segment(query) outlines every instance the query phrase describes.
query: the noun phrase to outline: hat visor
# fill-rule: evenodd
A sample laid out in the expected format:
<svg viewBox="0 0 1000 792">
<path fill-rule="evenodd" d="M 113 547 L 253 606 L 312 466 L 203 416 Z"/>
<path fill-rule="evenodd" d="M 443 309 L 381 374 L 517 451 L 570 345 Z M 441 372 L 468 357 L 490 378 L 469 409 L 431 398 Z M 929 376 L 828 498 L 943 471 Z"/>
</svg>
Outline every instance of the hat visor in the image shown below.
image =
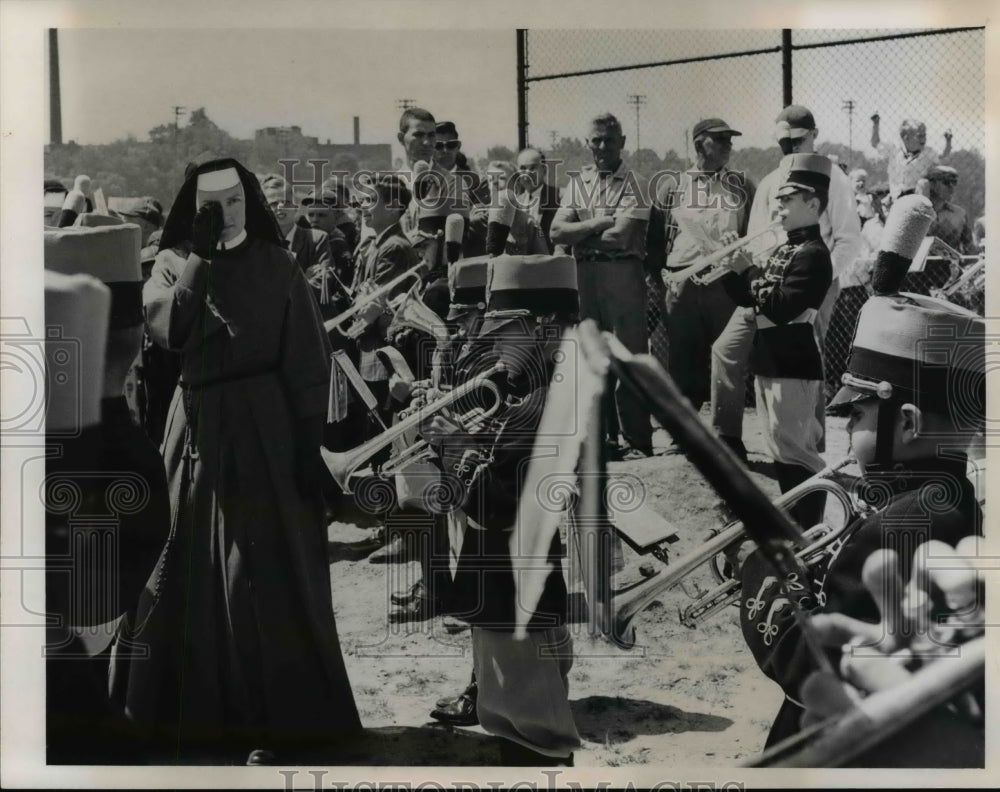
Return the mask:
<svg viewBox="0 0 1000 792">
<path fill-rule="evenodd" d="M 807 185 L 790 182 L 786 182 L 785 184 L 781 185 L 774 195 L 777 197 L 791 195 L 797 192 L 803 192 L 814 193 L 816 192 L 814 188 Z"/>
<path fill-rule="evenodd" d="M 711 134 L 727 134 L 731 136 L 742 136 L 742 132 L 731 128 L 727 126 L 718 126 L 698 131 L 698 135 Z"/>
<path fill-rule="evenodd" d="M 480 338 L 487 335 L 492 334 L 509 325 L 516 322 L 524 323 L 526 319 L 530 319 L 530 317 L 520 316 L 504 316 L 500 317 L 485 317 L 476 335 Z"/>
<path fill-rule="evenodd" d="M 781 127 L 776 133 L 776 140 L 789 139 L 799 139 L 806 136 L 811 130 L 802 128 L 790 127 Z"/>
<path fill-rule="evenodd" d="M 826 407 L 826 414 L 836 416 L 845 414 L 849 409 L 852 404 L 862 401 L 879 398 L 876 394 L 845 385 L 840 388 Z"/>
</svg>

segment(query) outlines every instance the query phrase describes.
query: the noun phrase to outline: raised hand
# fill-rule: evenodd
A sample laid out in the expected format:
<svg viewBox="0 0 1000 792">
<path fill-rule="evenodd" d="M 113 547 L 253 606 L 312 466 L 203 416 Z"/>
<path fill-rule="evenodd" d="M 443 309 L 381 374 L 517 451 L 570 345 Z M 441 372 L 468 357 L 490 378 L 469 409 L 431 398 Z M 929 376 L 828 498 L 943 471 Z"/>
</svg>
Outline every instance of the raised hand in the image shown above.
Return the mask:
<svg viewBox="0 0 1000 792">
<path fill-rule="evenodd" d="M 204 259 L 211 259 L 221 238 L 224 222 L 223 208 L 218 201 L 207 201 L 197 211 L 192 222 L 191 239 L 192 250 L 195 254 Z"/>
</svg>

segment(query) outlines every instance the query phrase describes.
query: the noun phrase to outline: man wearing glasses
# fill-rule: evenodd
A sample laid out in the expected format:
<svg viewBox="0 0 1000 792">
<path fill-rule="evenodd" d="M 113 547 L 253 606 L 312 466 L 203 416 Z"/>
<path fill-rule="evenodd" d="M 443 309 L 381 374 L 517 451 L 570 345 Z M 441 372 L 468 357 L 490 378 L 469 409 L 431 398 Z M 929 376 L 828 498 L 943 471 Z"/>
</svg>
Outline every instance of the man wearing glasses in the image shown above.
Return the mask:
<svg viewBox="0 0 1000 792">
<path fill-rule="evenodd" d="M 756 187 L 741 173 L 728 169 L 733 137 L 742 134 L 717 117 L 699 121 L 692 130 L 696 161 L 694 169 L 660 181 L 657 187 L 657 206 L 665 212 L 663 251 L 667 270 L 679 270 L 746 234 L 749 215 Z M 690 278 L 665 294 L 665 322 L 660 323 L 657 345 L 668 345 L 668 371 L 697 411 L 710 398 L 711 347 L 726 326 L 736 307 L 721 280 L 703 284 Z M 653 278 L 652 287 L 663 289 Z"/>
<path fill-rule="evenodd" d="M 648 332 L 646 323 L 645 244 L 649 213 L 648 191 L 645 182 L 625 166 L 622 156 L 625 141 L 620 122 L 609 112 L 593 119 L 587 137 L 594 163 L 572 174 L 550 228 L 552 244 L 571 248 L 577 264 L 581 319 L 593 318 L 602 330 L 611 331 L 632 353 L 648 352 Z M 628 388 L 618 387 L 605 402 L 606 419 L 609 430 L 609 453 L 614 457 L 638 460 L 652 455 L 652 432 L 649 414 Z M 618 448 L 618 428 L 619 424 L 627 446 Z"/>
</svg>

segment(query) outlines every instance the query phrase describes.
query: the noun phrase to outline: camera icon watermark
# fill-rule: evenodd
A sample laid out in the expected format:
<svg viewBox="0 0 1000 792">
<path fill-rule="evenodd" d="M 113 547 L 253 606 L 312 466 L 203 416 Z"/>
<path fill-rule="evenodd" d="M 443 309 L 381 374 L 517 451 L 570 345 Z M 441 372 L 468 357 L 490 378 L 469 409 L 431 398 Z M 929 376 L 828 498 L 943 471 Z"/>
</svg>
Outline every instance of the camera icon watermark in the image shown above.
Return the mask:
<svg viewBox="0 0 1000 792">
<path fill-rule="evenodd" d="M 81 430 L 81 345 L 79 339 L 64 336 L 60 326 L 47 326 L 43 338 L 31 333 L 27 320 L 22 317 L 0 317 L 0 370 L 7 381 L 4 400 L 0 408 L 0 429 L 9 443 L 19 445 L 30 438 L 36 442 L 44 437 L 65 438 L 78 436 Z M 58 426 L 46 426 L 46 409 L 51 404 L 58 404 L 63 417 Z"/>
</svg>

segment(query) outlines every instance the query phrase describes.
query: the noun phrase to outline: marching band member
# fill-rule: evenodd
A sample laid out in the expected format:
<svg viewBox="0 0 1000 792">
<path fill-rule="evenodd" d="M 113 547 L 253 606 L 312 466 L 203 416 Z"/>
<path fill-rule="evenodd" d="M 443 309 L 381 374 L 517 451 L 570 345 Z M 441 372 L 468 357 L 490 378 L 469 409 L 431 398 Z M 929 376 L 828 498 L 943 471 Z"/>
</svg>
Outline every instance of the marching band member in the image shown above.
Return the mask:
<svg viewBox="0 0 1000 792">
<path fill-rule="evenodd" d="M 842 616 L 878 625 L 882 618 L 878 601 L 865 583 L 864 565 L 876 550 L 898 550 L 901 581 L 911 579 L 914 549 L 933 539 L 953 547 L 966 536 L 982 534 L 982 514 L 967 474 L 965 451 L 984 418 L 985 390 L 984 320 L 946 301 L 896 291 L 923 234 L 918 230 L 908 244 L 880 252 L 875 275 L 885 293 L 871 298 L 861 310 L 843 386 L 828 406 L 832 413 L 849 412 L 848 430 L 852 450 L 862 469 L 866 492 L 881 509 L 835 546 L 802 589 L 805 595 L 810 584 L 819 605 L 812 613 L 830 635 Z M 803 682 L 816 669 L 793 618 L 792 610 L 766 562 L 754 552 L 742 568 L 741 626 L 746 640 L 761 669 L 784 689 L 786 697 L 766 743 L 769 747 L 801 729 Z M 983 766 L 983 726 L 941 707 L 857 760 L 855 766 L 964 767 Z M 947 611 L 937 590 L 923 615 L 929 625 L 937 623 L 936 615 Z M 834 666 L 852 659 L 844 640 L 829 649 Z M 905 197 L 893 207 L 897 218 L 908 210 Z M 908 224 L 926 227 L 929 217 L 920 213 Z M 898 590 L 884 592 L 887 597 L 898 596 Z M 952 450 L 939 452 L 944 443 Z"/>
<path fill-rule="evenodd" d="M 477 715 L 484 729 L 501 738 L 501 754 L 504 764 L 548 765 L 572 763 L 572 751 L 581 744 L 568 703 L 567 675 L 572 664 L 572 641 L 566 626 L 567 593 L 561 567 L 562 546 L 557 534 L 553 540 L 547 561 L 553 565 L 543 596 L 530 622 L 528 641 L 514 641 L 516 598 L 509 543 L 519 497 L 519 480 L 532 451 L 560 339 L 559 329 L 577 321 L 576 262 L 569 256 L 500 257 L 489 261 L 486 314 L 479 337 L 493 339 L 493 349 L 506 368 L 506 401 L 486 433 L 471 433 L 451 416 L 435 415 L 422 428 L 423 437 L 439 448 L 445 475 L 457 475 L 461 484 L 461 509 L 469 516 L 452 591 L 452 612 L 472 624 L 475 675 L 478 685 Z"/>
<path fill-rule="evenodd" d="M 776 249 L 762 269 L 746 269 L 742 278 L 726 277 L 726 287 L 738 305 L 751 307 L 756 317 L 750 364 L 756 379 L 757 412 L 761 417 L 764 437 L 775 466 L 781 492 L 786 492 L 826 466 L 818 450 L 825 431 L 814 410 L 823 388 L 822 359 L 815 322 L 832 280 L 832 259 L 820 233 L 819 218 L 826 207 L 832 165 L 828 158 L 814 154 L 792 154 L 787 175 L 776 192 L 782 225 L 788 236 L 787 242 Z M 796 517 L 808 528 L 821 519 L 825 498 L 822 494 L 798 505 Z M 744 257 L 732 266 L 736 269 L 749 263 Z"/>
<path fill-rule="evenodd" d="M 264 747 L 280 752 L 327 746 L 361 728 L 338 642 L 332 602 L 319 478 L 323 463 L 319 451 L 328 394 L 328 345 L 316 304 L 292 254 L 283 247 L 281 234 L 254 175 L 233 159 L 221 159 L 195 167 L 172 205 L 153 272 L 143 291 L 147 322 L 154 342 L 182 353 L 182 379 L 173 399 L 163 448 L 177 538 L 166 561 L 164 589 L 149 627 L 151 659 L 134 665 L 133 674 L 149 675 L 140 683 L 148 695 L 129 713 L 136 719 L 160 724 L 177 750 L 242 751 Z M 254 750 L 250 763 L 267 763 L 267 754 Z"/>
</svg>

